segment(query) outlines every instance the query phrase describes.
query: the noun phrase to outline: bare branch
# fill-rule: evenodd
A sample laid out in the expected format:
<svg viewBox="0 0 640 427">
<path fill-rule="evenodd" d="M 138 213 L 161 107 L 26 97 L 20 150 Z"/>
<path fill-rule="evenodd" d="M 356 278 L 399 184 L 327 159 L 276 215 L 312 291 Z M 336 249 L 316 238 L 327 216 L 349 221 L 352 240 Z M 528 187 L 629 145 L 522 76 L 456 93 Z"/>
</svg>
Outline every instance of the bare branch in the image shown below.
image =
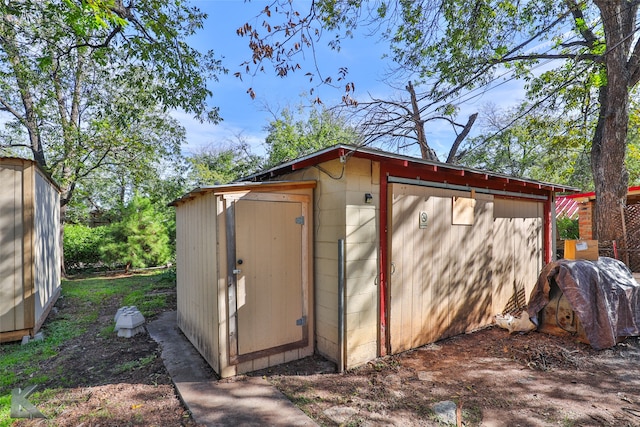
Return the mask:
<svg viewBox="0 0 640 427">
<path fill-rule="evenodd" d="M 473 113 L 469 118 L 462 132 L 458 134 L 450 150 L 447 158 L 446 163 L 454 163 L 456 159 L 457 152 L 459 147 L 470 131 L 476 119 L 477 119 L 478 113 Z"/>
</svg>

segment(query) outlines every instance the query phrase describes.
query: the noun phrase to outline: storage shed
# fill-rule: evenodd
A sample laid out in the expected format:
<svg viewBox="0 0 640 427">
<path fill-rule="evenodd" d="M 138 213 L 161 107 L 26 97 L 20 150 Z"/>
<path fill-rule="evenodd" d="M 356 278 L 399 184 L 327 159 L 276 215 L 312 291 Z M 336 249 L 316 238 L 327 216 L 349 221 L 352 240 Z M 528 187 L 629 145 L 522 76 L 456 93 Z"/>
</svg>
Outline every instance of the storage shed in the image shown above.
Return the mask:
<svg viewBox="0 0 640 427">
<path fill-rule="evenodd" d="M 59 190 L 56 184 L 30 160 L 14 158 L 0 158 L 0 204 L 0 342 L 20 340 L 25 335 L 33 335 L 38 331 L 58 297 L 60 292 L 60 245 Z"/>
<path fill-rule="evenodd" d="M 542 267 L 553 258 L 555 240 L 553 234 L 554 193 L 574 189 L 402 156 L 373 149 L 342 145 L 331 147 L 248 178 L 253 182 L 197 189 L 174 202 L 177 214 L 178 323 L 181 329 L 222 377 L 271 366 L 317 352 L 336 362 L 341 370 L 355 367 L 381 355 L 394 354 L 490 324 L 495 314 L 524 305 Z M 303 238 L 280 247 L 273 245 L 293 234 L 285 229 L 291 221 L 302 227 Z M 277 202 L 295 196 L 299 205 L 287 221 Z M 242 245 L 255 246 L 260 267 L 250 270 Z M 275 331 L 294 323 L 303 330 L 279 339 L 271 338 Z M 298 286 L 284 284 L 290 277 Z M 271 205 L 259 201 L 266 196 Z M 296 305 L 302 299 L 303 310 Z M 282 320 L 273 319 L 278 312 Z"/>
</svg>

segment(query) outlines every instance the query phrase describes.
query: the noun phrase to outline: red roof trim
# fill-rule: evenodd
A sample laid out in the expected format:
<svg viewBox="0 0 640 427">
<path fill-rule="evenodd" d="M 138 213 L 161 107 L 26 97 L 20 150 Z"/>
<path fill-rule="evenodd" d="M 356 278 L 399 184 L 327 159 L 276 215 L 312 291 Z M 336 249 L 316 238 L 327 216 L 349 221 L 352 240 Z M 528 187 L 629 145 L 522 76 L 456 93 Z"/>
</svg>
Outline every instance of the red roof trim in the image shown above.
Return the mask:
<svg viewBox="0 0 640 427">
<path fill-rule="evenodd" d="M 573 194 L 564 196 L 562 197 L 575 198 L 595 198 L 595 191 L 591 191 L 591 192 L 580 193 L 578 194 Z M 632 187 L 628 187 L 628 189 L 627 193 L 628 193 L 636 191 L 640 191 L 640 186 L 630 186 Z"/>
<path fill-rule="evenodd" d="M 401 176 L 414 178 L 419 175 L 422 179 L 440 182 L 456 182 L 465 185 L 466 182 L 473 182 L 477 185 L 490 187 L 496 189 L 509 189 L 513 191 L 520 191 L 523 187 L 527 188 L 527 193 L 538 194 L 543 194 L 548 191 L 555 192 L 571 192 L 576 190 L 570 187 L 560 186 L 553 184 L 509 177 L 502 175 L 494 175 L 487 171 L 475 170 L 459 166 L 430 162 L 418 158 L 414 158 L 364 147 L 354 147 L 338 145 L 323 150 L 291 162 L 280 165 L 271 170 L 256 174 L 247 179 L 252 180 L 259 180 L 269 177 L 273 177 L 320 164 L 332 160 L 343 157 L 347 159 L 351 156 L 377 161 L 388 165 L 387 171 L 397 168 L 402 168 L 396 172 Z"/>
</svg>

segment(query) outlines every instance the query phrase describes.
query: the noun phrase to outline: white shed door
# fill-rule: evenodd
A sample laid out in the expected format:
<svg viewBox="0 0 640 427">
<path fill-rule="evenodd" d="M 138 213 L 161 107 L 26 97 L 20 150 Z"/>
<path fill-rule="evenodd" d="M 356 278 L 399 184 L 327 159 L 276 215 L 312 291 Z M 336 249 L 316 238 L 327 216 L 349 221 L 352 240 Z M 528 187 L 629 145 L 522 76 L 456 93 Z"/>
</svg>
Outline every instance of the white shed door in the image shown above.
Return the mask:
<svg viewBox="0 0 640 427">
<path fill-rule="evenodd" d="M 235 202 L 235 241 L 236 293 L 237 354 L 239 361 L 260 357 L 275 351 L 281 351 L 289 347 L 294 348 L 306 343 L 307 338 L 305 298 L 306 294 L 303 262 L 307 262 L 303 256 L 306 204 L 298 201 L 276 201 L 267 196 L 256 195 L 256 200 L 241 199 Z"/>
</svg>

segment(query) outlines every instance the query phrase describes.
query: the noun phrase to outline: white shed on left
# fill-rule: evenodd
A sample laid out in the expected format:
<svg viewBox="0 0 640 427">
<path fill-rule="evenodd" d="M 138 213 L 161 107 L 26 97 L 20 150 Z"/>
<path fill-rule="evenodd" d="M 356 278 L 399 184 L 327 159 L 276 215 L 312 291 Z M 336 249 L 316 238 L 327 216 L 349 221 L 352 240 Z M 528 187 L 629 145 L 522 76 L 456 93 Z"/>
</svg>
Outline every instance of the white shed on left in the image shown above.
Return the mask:
<svg viewBox="0 0 640 427">
<path fill-rule="evenodd" d="M 16 341 L 27 335 L 33 336 L 40 328 L 60 294 L 61 270 L 60 219 L 60 190 L 54 181 L 31 160 L 15 158 L 0 157 L 0 231 L 0 342 Z"/>
</svg>

